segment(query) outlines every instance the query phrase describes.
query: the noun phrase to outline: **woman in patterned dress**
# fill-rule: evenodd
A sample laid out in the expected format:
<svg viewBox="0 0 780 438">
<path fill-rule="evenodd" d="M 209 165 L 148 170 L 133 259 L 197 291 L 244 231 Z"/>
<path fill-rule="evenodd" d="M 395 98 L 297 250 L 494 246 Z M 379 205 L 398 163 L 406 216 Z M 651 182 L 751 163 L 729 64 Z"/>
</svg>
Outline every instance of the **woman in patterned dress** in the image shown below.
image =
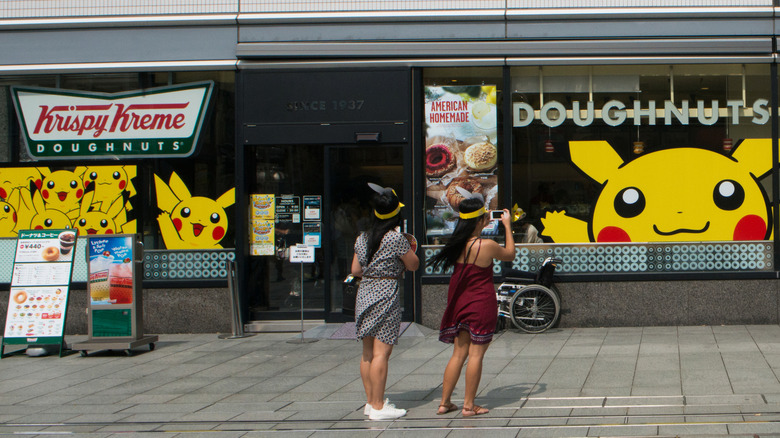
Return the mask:
<svg viewBox="0 0 780 438">
<path fill-rule="evenodd" d="M 459 219 L 452 236 L 440 253 L 435 256 L 429 264 L 446 269 L 455 266 L 449 285 L 447 306 L 441 322 L 439 339 L 443 342 L 454 344 L 453 352 L 444 372 L 441 403 L 436 414 L 442 415 L 459 409 L 450 399 L 467 358 L 465 385 L 465 392 L 462 413 L 463 417 L 486 414 L 489 410 L 474 403 L 481 376 L 483 358 L 494 333 L 497 319 L 496 298 L 493 282 L 493 260 L 513 261 L 515 250 L 509 211 L 505 209 L 501 219 L 505 232 L 505 243 L 503 247 L 493 240 L 480 238 L 481 232 L 490 220 L 485 210 L 485 202 L 480 194 L 462 200 L 459 207 Z"/>
<path fill-rule="evenodd" d="M 415 271 L 419 265 L 419 260 L 407 238 L 399 230 L 401 218 L 400 211 L 402 205 L 393 190 L 369 184 L 376 192 L 371 199 L 374 215 L 372 226 L 358 237 L 355 243 L 355 253 L 352 264 L 352 275 L 362 278 L 357 293 L 355 313 L 357 339 L 362 340 L 363 350 L 360 365 L 360 372 L 367 398 L 364 414 L 373 420 L 392 419 L 406 415 L 406 410 L 397 409 L 384 398 L 384 393 L 388 370 L 388 361 L 394 345 L 398 342 L 401 318 L 399 282 L 404 270 Z"/>
</svg>

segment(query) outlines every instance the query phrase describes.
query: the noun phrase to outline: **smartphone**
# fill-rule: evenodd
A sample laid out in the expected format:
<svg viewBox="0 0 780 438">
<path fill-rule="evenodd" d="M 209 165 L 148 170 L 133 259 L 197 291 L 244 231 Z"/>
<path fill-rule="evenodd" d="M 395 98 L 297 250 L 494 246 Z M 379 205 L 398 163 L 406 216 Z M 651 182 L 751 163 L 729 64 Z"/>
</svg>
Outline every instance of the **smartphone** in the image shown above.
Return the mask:
<svg viewBox="0 0 780 438">
<path fill-rule="evenodd" d="M 503 210 L 492 210 L 488 213 L 490 213 L 490 219 L 493 220 L 501 220 L 502 216 L 504 212 Z"/>
</svg>

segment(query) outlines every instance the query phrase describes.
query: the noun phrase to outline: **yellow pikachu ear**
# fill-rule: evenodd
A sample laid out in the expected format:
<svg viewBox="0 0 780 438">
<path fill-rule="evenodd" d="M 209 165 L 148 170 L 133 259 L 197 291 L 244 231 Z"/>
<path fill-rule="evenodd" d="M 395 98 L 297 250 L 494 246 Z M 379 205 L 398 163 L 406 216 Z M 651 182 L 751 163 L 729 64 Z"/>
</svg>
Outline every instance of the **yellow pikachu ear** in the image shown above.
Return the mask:
<svg viewBox="0 0 780 438">
<path fill-rule="evenodd" d="M 88 168 L 85 166 L 77 166 L 74 171 L 74 175 L 75 174 L 80 177 L 84 177 L 83 176 Z"/>
<path fill-rule="evenodd" d="M 747 171 L 749 171 L 755 178 L 759 179 L 771 171 L 772 165 L 772 143 L 771 139 L 766 138 L 764 139 L 744 139 L 732 152 L 731 157 L 735 159 L 739 164 L 745 166 Z"/>
<path fill-rule="evenodd" d="M 235 188 L 232 188 L 226 192 L 216 200 L 217 205 L 224 209 L 231 205 L 233 205 L 235 201 Z"/>
<path fill-rule="evenodd" d="M 20 207 L 21 199 L 20 189 L 16 188 L 18 189 L 13 189 L 8 197 L 5 201 L 11 205 L 14 209 L 18 211 Z"/>
<path fill-rule="evenodd" d="M 40 191 L 36 190 L 32 197 L 32 201 L 34 209 L 36 212 L 36 214 L 42 214 L 46 210 L 43 198 Z"/>
<path fill-rule="evenodd" d="M 170 213 L 173 209 L 180 201 L 163 180 L 154 174 L 156 196 L 157 198 L 157 205 L 160 210 Z"/>
<path fill-rule="evenodd" d="M 81 200 L 81 204 L 79 210 L 78 210 L 80 215 L 84 215 L 84 214 L 88 213 L 93 201 L 94 197 L 94 191 L 92 190 L 84 193 L 84 194 Z"/>
<path fill-rule="evenodd" d="M 179 200 L 184 200 L 189 199 L 192 197 L 188 188 L 177 174 L 173 172 L 170 177 L 169 184 L 170 188 Z"/>
<path fill-rule="evenodd" d="M 117 197 L 111 205 L 106 213 L 110 218 L 114 219 L 120 214 L 124 207 L 124 199 L 121 197 Z"/>
<path fill-rule="evenodd" d="M 623 160 L 607 141 L 569 141 L 571 159 L 574 164 L 595 181 L 603 185 L 615 171 L 623 164 Z"/>
</svg>

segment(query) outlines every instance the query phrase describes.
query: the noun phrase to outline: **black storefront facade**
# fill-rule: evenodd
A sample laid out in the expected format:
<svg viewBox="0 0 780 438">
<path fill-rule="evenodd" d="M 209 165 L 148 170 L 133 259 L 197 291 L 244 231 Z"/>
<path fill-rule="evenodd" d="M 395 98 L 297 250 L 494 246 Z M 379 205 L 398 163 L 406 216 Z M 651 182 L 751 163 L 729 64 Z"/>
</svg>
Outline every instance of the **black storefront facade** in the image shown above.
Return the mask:
<svg viewBox="0 0 780 438">
<path fill-rule="evenodd" d="M 133 217 L 149 251 L 172 263 L 169 272 L 206 271 L 202 262 L 236 261 L 243 322 L 263 330 L 263 323 L 299 319 L 302 295 L 306 318 L 312 323 L 350 321 L 341 311 L 341 283 L 347 271 L 355 236 L 369 224 L 367 181 L 394 187 L 405 203 L 403 226 L 421 242 L 420 256 L 427 259 L 445 239 L 455 211 L 448 189 L 466 181 L 488 196 L 492 208 L 516 206 L 525 214 L 514 226 L 518 249 L 512 267 L 533 270 L 550 254 L 564 258 L 558 285 L 564 300 L 563 326 L 586 326 L 769 323 L 780 322 L 777 258 L 778 151 L 776 42 L 773 6 L 705 10 L 659 8 L 650 10 L 526 11 L 509 8 L 466 14 L 462 11 L 443 11 L 437 16 L 396 12 L 369 19 L 342 14 L 323 14 L 314 21 L 308 14 L 243 14 L 206 22 L 147 26 L 175 43 L 205 31 L 218 35 L 207 48 L 211 60 L 195 60 L 195 50 L 183 52 L 191 59 L 142 64 L 144 54 L 134 52 L 127 64 L 97 65 L 97 58 L 80 64 L 7 66 L 1 76 L 8 103 L 3 123 L 7 168 L 49 167 L 51 171 L 72 169 L 83 163 L 65 160 L 31 162 L 22 151 L 23 142 L 9 91 L 12 85 L 116 94 L 207 81 L 215 84 L 197 155 L 186 159 L 120 160 L 119 165 L 135 165 Z M 147 332 L 228 331 L 230 318 L 227 291 L 222 276 L 163 276 L 144 281 Z M 187 259 L 188 251 L 167 246 L 158 218 L 159 202 L 155 176 L 172 187 L 174 172 L 193 196 L 222 202 L 230 223 L 217 248 L 203 250 L 204 260 Z M 403 281 L 404 319 L 436 328 L 446 295 L 447 274 L 423 268 Z M 464 113 L 490 122 L 478 141 L 459 133 L 468 120 L 431 117 L 441 101 L 460 102 Z M 256 236 L 269 231 L 252 214 L 257 194 L 274 198 L 271 254 L 255 256 Z M 495 147 L 494 166 L 476 169 L 465 161 L 466 148 L 478 142 Z M 306 242 L 315 244 L 316 263 L 295 265 L 286 260 L 291 246 Z M 431 173 L 427 152 L 432 146 L 452 152 L 452 169 Z M 450 132 L 432 129 L 439 120 L 458 120 Z M 235 200 L 228 206 L 222 197 L 233 189 Z M 85 31 L 63 25 L 61 34 Z M 78 333 L 79 315 L 69 321 Z M 94 165 L 118 165 L 107 158 Z M 495 266 L 497 282 L 502 266 Z"/>
</svg>

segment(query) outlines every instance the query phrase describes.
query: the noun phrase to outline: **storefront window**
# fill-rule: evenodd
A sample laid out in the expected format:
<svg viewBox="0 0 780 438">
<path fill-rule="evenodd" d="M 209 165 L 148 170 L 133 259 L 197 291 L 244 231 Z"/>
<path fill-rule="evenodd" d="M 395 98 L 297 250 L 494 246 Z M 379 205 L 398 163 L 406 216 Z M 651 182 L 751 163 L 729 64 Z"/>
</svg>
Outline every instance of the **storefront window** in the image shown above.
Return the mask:
<svg viewBox="0 0 780 438">
<path fill-rule="evenodd" d="M 6 76 L 0 78 L 0 95 L 4 100 L 0 114 L 0 161 L 8 164 L 0 172 L 0 176 L 22 174 L 25 169 L 42 175 L 43 189 L 48 178 L 70 171 L 80 183 L 91 181 L 85 169 L 97 169 L 99 174 L 110 167 L 111 181 L 126 181 L 122 190 L 116 193 L 124 193 L 127 214 L 121 217 L 122 226 L 111 232 L 143 232 L 145 249 L 215 249 L 235 247 L 234 228 L 232 223 L 234 204 L 234 132 L 235 72 L 181 72 L 86 74 L 24 76 Z M 64 159 L 55 156 L 52 160 L 33 160 L 28 154 L 24 135 L 21 130 L 11 91 L 11 86 L 36 87 L 62 90 L 80 97 L 79 92 L 112 94 L 201 82 L 212 82 L 210 108 L 201 124 L 197 150 L 187 158 L 121 158 L 119 163 L 105 159 Z M 161 223 L 161 214 L 166 211 L 174 224 L 176 219 L 170 209 L 174 200 L 178 202 L 191 200 L 208 211 L 207 226 L 202 229 L 197 225 L 189 239 L 182 233 Z M 101 208 L 106 213 L 111 206 L 103 198 Z M 168 193 L 167 201 L 159 197 L 160 193 Z M 71 209 L 78 211 L 80 207 L 76 202 Z M 203 232 L 207 227 L 213 225 L 214 230 Z M 46 202 L 52 207 L 53 197 Z M 94 197 L 105 196 L 96 191 Z M 197 214 L 193 207 L 188 214 Z M 87 149 L 86 142 L 79 147 Z M 56 206 L 61 210 L 68 206 Z"/>
<path fill-rule="evenodd" d="M 588 273 L 760 271 L 773 270 L 772 219 L 770 89 L 769 67 L 765 65 L 639 65 L 635 66 L 568 66 L 516 67 L 511 70 L 513 115 L 512 199 L 527 213 L 517 226 L 522 244 L 515 267 L 533 271 L 548 254 L 565 256 L 561 272 Z"/>
</svg>

